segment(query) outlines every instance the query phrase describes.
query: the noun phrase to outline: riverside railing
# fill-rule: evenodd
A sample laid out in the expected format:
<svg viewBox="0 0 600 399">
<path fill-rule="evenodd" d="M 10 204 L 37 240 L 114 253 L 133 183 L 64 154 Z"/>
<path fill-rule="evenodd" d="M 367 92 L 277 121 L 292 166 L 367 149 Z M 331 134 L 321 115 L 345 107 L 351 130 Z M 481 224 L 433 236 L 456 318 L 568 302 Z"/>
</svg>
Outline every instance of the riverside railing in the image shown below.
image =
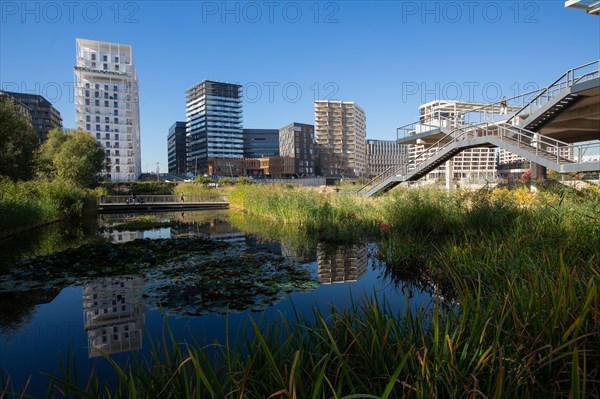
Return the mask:
<svg viewBox="0 0 600 399">
<path fill-rule="evenodd" d="M 141 195 L 131 196 L 133 195 L 102 196 L 97 198 L 98 204 L 146 204 L 169 203 L 209 203 L 228 202 L 229 198 L 228 195 L 214 194 L 196 194 L 194 195 L 184 195 L 183 197 L 180 195 Z"/>
</svg>

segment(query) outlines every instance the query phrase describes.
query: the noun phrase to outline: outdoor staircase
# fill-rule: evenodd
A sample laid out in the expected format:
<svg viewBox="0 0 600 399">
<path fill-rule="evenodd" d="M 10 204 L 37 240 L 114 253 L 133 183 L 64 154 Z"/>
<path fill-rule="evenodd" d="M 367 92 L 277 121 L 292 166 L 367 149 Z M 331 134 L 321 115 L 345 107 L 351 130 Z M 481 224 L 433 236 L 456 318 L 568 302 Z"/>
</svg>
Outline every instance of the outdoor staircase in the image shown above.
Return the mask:
<svg viewBox="0 0 600 399">
<path fill-rule="evenodd" d="M 388 191 L 403 182 L 418 180 L 466 149 L 480 147 L 496 147 L 506 150 L 559 173 L 593 171 L 600 170 L 600 162 L 583 162 L 583 156 L 600 147 L 600 142 L 578 144 L 569 144 L 538 133 L 541 128 L 561 113 L 581 100 L 582 96 L 573 93 L 572 89 L 576 84 L 600 77 L 600 61 L 595 61 L 567 71 L 548 87 L 512 98 L 513 102 L 522 101 L 521 108 L 508 118 L 500 119 L 499 103 L 490 104 L 476 110 L 457 115 L 442 122 L 446 126 L 452 126 L 451 131 L 437 142 L 424 148 L 403 164 L 390 167 L 357 191 L 358 195 L 368 197 Z M 472 122 L 471 118 L 474 113 L 478 115 L 479 122 Z M 406 125 L 406 130 L 416 130 L 414 125 Z"/>
</svg>

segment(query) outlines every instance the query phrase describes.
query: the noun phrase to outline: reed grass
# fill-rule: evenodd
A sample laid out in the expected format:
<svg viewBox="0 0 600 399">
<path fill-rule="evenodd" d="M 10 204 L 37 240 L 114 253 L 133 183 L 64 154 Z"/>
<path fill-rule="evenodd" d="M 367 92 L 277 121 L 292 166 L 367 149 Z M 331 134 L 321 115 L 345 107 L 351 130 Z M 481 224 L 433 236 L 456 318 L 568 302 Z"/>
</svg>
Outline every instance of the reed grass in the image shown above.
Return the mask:
<svg viewBox="0 0 600 399">
<path fill-rule="evenodd" d="M 396 309 L 368 292 L 343 309 L 332 308 L 325 315 L 316 306 L 310 315 L 295 314 L 294 319 L 284 317 L 259 329 L 260 322 L 251 318 L 226 342 L 179 342 L 166 324 L 161 342 L 155 342 L 151 359 L 136 359 L 129 367 L 112 363 L 118 384 L 107 391 L 104 379 L 94 373 L 79 382 L 71 369 L 51 378 L 48 396 L 112 397 L 285 398 L 412 398 L 597 397 L 600 390 L 600 298 L 597 291 L 600 280 L 600 198 L 595 190 L 581 192 L 550 190 L 531 197 L 526 193 L 489 191 L 448 193 L 434 190 L 400 190 L 372 201 L 296 188 L 255 185 L 235 187 L 230 194 L 231 205 L 281 224 L 327 237 L 348 228 L 344 240 L 369 236 L 378 243 L 380 260 L 390 275 L 407 275 L 429 286 L 434 299 L 429 307 L 412 310 L 408 297 L 403 309 Z M 0 392 L 18 394 L 4 381 Z"/>
<path fill-rule="evenodd" d="M 95 198 L 92 191 L 72 186 L 62 182 L 29 181 L 23 182 L 13 182 L 7 179 L 0 179 L 0 237 L 10 235 L 23 230 L 58 220 L 81 216 L 89 210 L 95 208 Z"/>
</svg>

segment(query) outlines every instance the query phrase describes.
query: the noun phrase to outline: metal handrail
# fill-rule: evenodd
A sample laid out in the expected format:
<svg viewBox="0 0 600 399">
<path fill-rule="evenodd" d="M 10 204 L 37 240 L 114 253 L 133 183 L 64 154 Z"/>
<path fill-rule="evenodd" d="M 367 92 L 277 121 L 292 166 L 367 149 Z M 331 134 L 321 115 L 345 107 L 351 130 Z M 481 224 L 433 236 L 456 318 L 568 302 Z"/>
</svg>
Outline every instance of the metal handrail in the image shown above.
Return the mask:
<svg viewBox="0 0 600 399">
<path fill-rule="evenodd" d="M 185 203 L 208 202 L 228 202 L 228 195 L 216 194 L 196 194 L 194 195 L 184 195 L 183 198 L 179 195 L 138 195 L 134 196 L 130 195 L 102 196 L 97 198 L 98 204 L 142 204 L 165 203 L 172 203 L 176 202 Z"/>
<path fill-rule="evenodd" d="M 507 121 L 508 122 L 512 121 L 512 119 L 528 108 L 535 104 L 536 105 L 540 104 L 539 100 L 544 99 L 544 98 L 548 101 L 555 96 L 557 92 L 560 92 L 565 89 L 572 86 L 587 77 L 600 76 L 600 60 L 596 60 L 568 70 L 552 83 L 542 90 L 537 96 L 532 99 L 518 111 L 511 116 Z M 575 78 L 576 71 L 583 69 L 596 64 L 598 66 L 592 71 L 583 74 Z M 554 93 L 551 96 L 550 93 Z"/>
<path fill-rule="evenodd" d="M 474 124 L 462 121 L 451 134 L 422 150 L 399 167 L 395 165 L 388 168 L 382 173 L 370 181 L 355 193 L 359 195 L 366 190 L 371 188 L 393 175 L 404 174 L 417 170 L 421 170 L 426 161 L 437 154 L 441 153 L 444 149 L 461 140 L 479 137 L 494 136 L 505 142 L 516 142 L 518 147 L 525 148 L 539 156 L 544 156 L 560 164 L 561 160 L 572 163 L 582 162 L 583 157 L 590 149 L 600 148 L 600 142 L 588 143 L 577 145 L 570 144 L 529 130 L 506 123 L 492 124 L 485 122 Z M 447 137 L 452 137 L 451 141 L 447 141 Z"/>
</svg>

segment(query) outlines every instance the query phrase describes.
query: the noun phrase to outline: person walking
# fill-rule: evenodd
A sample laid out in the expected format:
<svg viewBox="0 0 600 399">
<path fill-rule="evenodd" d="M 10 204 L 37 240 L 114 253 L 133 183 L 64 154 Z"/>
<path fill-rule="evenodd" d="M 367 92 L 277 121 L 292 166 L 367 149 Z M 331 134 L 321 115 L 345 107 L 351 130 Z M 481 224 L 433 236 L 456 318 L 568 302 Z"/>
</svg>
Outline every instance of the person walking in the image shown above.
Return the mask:
<svg viewBox="0 0 600 399">
<path fill-rule="evenodd" d="M 500 115 L 504 114 L 505 116 L 507 113 L 507 100 L 505 96 L 502 99 L 501 103 L 500 101 Z"/>
<path fill-rule="evenodd" d="M 184 194 L 185 193 L 181 193 L 180 198 L 182 203 L 183 202 L 185 201 Z"/>
</svg>

